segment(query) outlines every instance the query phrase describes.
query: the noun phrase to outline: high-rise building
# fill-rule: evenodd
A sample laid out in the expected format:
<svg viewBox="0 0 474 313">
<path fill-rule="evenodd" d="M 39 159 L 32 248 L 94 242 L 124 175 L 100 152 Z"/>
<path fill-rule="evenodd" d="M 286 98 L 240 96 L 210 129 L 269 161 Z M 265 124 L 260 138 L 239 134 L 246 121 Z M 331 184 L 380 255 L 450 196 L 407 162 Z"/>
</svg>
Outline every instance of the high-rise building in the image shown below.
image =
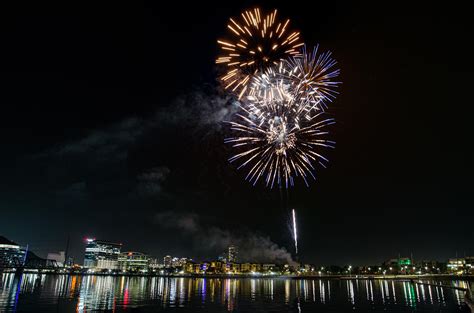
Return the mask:
<svg viewBox="0 0 474 313">
<path fill-rule="evenodd" d="M 138 252 L 124 252 L 119 255 L 118 261 L 118 265 L 121 270 L 126 271 L 143 271 L 148 270 L 149 260 L 148 255 Z"/>
<path fill-rule="evenodd" d="M 25 260 L 26 250 L 19 245 L 9 240 L 4 237 L 0 236 L 0 264 L 4 264 L 2 265 L 6 266 L 22 264 Z"/>
<path fill-rule="evenodd" d="M 84 267 L 88 268 L 103 269 L 108 269 L 110 270 L 118 268 L 118 257 L 120 253 L 121 247 L 121 243 L 116 243 L 88 238 L 86 241 L 85 255 L 84 262 Z"/>
<path fill-rule="evenodd" d="M 232 263 L 233 263 L 237 262 L 238 258 L 238 247 L 233 245 L 232 245 L 228 247 L 228 251 L 227 262 Z"/>
</svg>

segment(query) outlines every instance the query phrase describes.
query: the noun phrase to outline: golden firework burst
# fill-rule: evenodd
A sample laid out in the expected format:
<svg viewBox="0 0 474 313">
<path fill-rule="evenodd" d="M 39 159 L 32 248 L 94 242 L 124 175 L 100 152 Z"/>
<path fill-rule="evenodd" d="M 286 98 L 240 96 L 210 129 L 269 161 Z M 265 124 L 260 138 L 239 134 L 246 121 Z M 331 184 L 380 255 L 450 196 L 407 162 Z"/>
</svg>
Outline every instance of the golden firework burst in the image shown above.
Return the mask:
<svg viewBox="0 0 474 313">
<path fill-rule="evenodd" d="M 289 26 L 290 20 L 288 19 L 283 22 L 278 20 L 276 9 L 265 15 L 261 13 L 259 8 L 244 11 L 239 18 L 230 18 L 228 28 L 232 37 L 227 40 L 217 40 L 223 54 L 216 59 L 216 64 L 221 64 L 226 66 L 225 74 L 221 78 L 224 88 L 237 94 L 240 99 L 247 90 L 247 85 L 254 75 L 290 56 L 294 56 L 299 54 L 298 47 L 303 45 L 298 31 L 292 31 Z"/>
</svg>

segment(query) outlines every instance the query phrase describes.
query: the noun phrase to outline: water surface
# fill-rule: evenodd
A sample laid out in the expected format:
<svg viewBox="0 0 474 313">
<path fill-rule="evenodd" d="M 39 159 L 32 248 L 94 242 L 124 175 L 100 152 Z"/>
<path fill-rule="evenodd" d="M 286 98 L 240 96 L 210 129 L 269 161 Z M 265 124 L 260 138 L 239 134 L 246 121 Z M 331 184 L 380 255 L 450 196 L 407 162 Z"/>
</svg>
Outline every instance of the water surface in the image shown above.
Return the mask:
<svg viewBox="0 0 474 313">
<path fill-rule="evenodd" d="M 264 278 L 183 278 L 149 277 L 85 276 L 49 275 L 25 274 L 21 276 L 5 273 L 0 275 L 0 312 L 164 312 L 324 312 L 470 312 L 463 302 L 464 295 L 462 291 L 444 287 L 419 285 L 408 282 L 385 280 L 343 280 Z M 467 287 L 469 282 L 448 280 L 449 281 L 430 281 L 438 284 Z"/>
</svg>

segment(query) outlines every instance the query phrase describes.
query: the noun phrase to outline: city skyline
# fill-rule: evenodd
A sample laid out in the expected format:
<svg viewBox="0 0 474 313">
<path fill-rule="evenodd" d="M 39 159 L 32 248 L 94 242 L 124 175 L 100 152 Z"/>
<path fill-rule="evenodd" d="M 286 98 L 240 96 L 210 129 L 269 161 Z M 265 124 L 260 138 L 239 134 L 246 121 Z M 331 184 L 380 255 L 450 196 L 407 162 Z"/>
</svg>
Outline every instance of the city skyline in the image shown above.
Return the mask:
<svg viewBox="0 0 474 313">
<path fill-rule="evenodd" d="M 84 273 L 109 273 L 114 270 L 114 274 L 127 273 L 159 275 L 168 274 L 228 274 L 261 272 L 263 267 L 265 273 L 283 271 L 284 268 L 291 269 L 301 275 L 336 275 L 353 272 L 358 274 L 387 275 L 399 274 L 403 275 L 416 274 L 474 274 L 474 256 L 467 255 L 454 257 L 444 260 L 438 258 L 430 259 L 416 259 L 412 254 L 408 256 L 383 256 L 383 262 L 366 264 L 358 264 L 354 263 L 342 264 L 333 263 L 329 264 L 317 264 L 300 260 L 287 262 L 271 259 L 261 260 L 243 259 L 239 258 L 239 246 L 229 245 L 223 253 L 201 259 L 195 259 L 186 254 L 178 257 L 169 255 L 161 256 L 152 255 L 132 249 L 122 249 L 122 243 L 92 238 L 85 238 L 83 262 L 69 255 L 69 251 L 62 251 L 50 252 L 45 259 L 35 254 L 28 246 L 24 247 L 0 235 L 0 267 L 15 264 L 19 262 L 25 264 L 26 270 L 31 259 L 38 260 L 46 265 L 45 270 L 56 271 L 62 267 L 70 271 L 82 269 Z M 171 270 L 164 274 L 163 269 Z"/>
</svg>

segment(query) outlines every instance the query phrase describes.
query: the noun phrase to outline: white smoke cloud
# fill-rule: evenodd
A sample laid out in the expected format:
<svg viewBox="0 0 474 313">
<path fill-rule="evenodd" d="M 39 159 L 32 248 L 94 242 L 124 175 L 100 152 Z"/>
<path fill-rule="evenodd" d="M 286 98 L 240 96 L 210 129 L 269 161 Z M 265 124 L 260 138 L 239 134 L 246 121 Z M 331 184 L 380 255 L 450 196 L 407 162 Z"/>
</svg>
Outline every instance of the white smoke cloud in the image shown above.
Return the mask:
<svg viewBox="0 0 474 313">
<path fill-rule="evenodd" d="M 204 225 L 197 214 L 191 213 L 178 213 L 169 211 L 156 214 L 156 221 L 160 226 L 171 229 L 175 229 L 185 233 L 193 238 L 195 246 L 200 249 L 205 250 L 210 253 L 218 253 L 223 251 L 230 245 L 237 245 L 239 248 L 239 260 L 244 261 L 271 262 L 282 264 L 295 264 L 289 252 L 284 248 L 279 246 L 266 236 L 250 232 L 237 233 L 214 226 Z"/>
</svg>

